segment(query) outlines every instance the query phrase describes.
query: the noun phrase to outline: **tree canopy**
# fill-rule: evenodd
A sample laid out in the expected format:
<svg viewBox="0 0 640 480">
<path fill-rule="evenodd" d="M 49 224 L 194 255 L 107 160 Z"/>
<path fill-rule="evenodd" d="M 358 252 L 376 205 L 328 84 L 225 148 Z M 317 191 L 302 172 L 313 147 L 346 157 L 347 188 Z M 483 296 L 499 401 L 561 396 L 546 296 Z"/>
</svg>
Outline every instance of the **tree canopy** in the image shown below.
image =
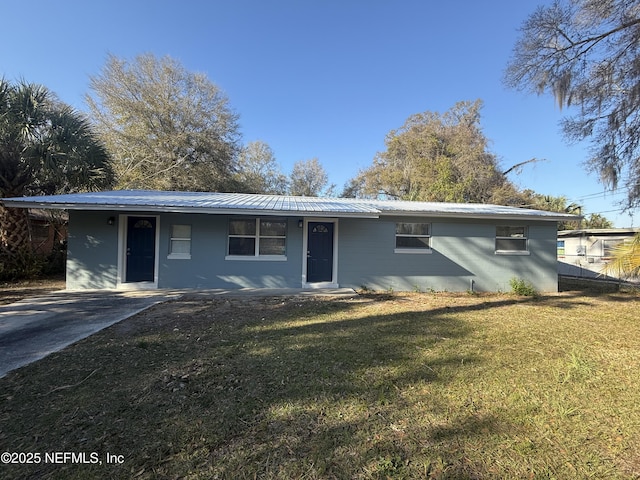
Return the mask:
<svg viewBox="0 0 640 480">
<path fill-rule="evenodd" d="M 242 191 L 249 193 L 278 194 L 286 194 L 288 187 L 288 179 L 281 171 L 271 147 L 263 141 L 253 141 L 243 146 L 239 153 L 238 164 L 238 170 L 236 176 L 236 180 L 239 187 Z"/>
<path fill-rule="evenodd" d="M 97 190 L 110 187 L 113 182 L 113 172 L 107 151 L 96 135 L 89 121 L 82 115 L 58 100 L 53 93 L 43 86 L 22 81 L 16 84 L 0 79 L 0 197 L 16 197 L 28 195 L 67 193 L 76 191 Z M 26 214 L 23 209 L 4 208 L 0 206 L 0 245 L 4 251 L 9 253 L 29 250 L 29 234 Z"/>
<path fill-rule="evenodd" d="M 596 229 L 607 229 L 614 228 L 613 222 L 608 219 L 600 214 L 594 213 L 585 216 L 585 217 L 581 224 L 581 228 Z"/>
<path fill-rule="evenodd" d="M 538 8 L 524 23 L 505 73 L 505 83 L 511 87 L 542 94 L 551 92 L 560 107 L 572 107 L 573 116 L 565 117 L 562 126 L 565 135 L 570 141 L 590 140 L 591 150 L 587 166 L 598 173 L 602 182 L 609 188 L 625 187 L 627 194 L 623 207 L 632 208 L 640 204 L 640 0 L 556 0 L 552 5 Z"/>
<path fill-rule="evenodd" d="M 169 57 L 157 58 L 151 54 L 143 54 L 128 62 L 110 54 L 100 74 L 90 77 L 90 85 L 93 95 L 87 95 L 86 100 L 96 122 L 99 134 L 112 155 L 119 188 L 149 188 L 167 190 L 195 190 L 222 191 L 235 189 L 233 177 L 236 170 L 237 155 L 240 148 L 240 137 L 237 114 L 233 112 L 225 94 L 204 75 L 186 71 L 180 63 Z"/>
<path fill-rule="evenodd" d="M 310 196 L 330 196 L 330 191 L 334 188 L 331 186 L 327 191 L 328 175 L 317 158 L 308 160 L 300 160 L 294 164 L 290 177 L 289 191 L 291 195 Z"/>
<path fill-rule="evenodd" d="M 490 203 L 500 196 L 500 203 L 518 192 L 505 178 L 499 169 L 496 157 L 488 151 L 488 141 L 480 128 L 480 111 L 482 104 L 481 100 L 459 102 L 443 114 L 428 111 L 410 116 L 402 127 L 387 134 L 385 141 L 386 149 L 375 156 L 372 166 L 360 172 L 356 178 L 352 179 L 343 193 L 347 196 L 384 197 L 404 200 Z"/>
<path fill-rule="evenodd" d="M 535 158 L 520 162 L 505 170 L 501 168 L 495 155 L 488 150 L 488 141 L 480 128 L 480 113 L 482 101 L 460 101 L 444 114 L 428 111 L 410 116 L 401 128 L 390 131 L 385 140 L 386 150 L 376 154 L 372 165 L 348 181 L 340 195 L 344 197 L 385 198 L 419 201 L 486 203 L 524 207 L 564 213 L 575 213 L 581 209 L 578 205 L 569 204 L 565 196 L 556 197 L 537 193 L 529 189 L 521 190 L 507 178 L 507 174 L 519 170 L 522 166 L 540 160 Z M 559 229 L 573 229 L 578 227 L 578 220 L 558 223 Z M 593 217 L 594 224 L 606 222 L 604 217 Z"/>
</svg>

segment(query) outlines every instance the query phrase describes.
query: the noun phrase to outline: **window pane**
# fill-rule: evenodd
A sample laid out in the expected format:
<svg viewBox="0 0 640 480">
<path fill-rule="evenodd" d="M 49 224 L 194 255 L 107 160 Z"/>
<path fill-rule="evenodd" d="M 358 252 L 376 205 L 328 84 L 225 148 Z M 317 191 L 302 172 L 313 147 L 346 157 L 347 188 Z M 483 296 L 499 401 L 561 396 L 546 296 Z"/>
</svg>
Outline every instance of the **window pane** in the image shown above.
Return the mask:
<svg viewBox="0 0 640 480">
<path fill-rule="evenodd" d="M 396 237 L 396 248 L 416 248 L 429 249 L 429 237 Z"/>
<path fill-rule="evenodd" d="M 255 235 L 256 231 L 256 224 L 255 220 L 231 220 L 229 223 L 229 235 Z"/>
<path fill-rule="evenodd" d="M 191 238 L 191 225 L 171 225 L 171 238 Z"/>
<path fill-rule="evenodd" d="M 170 253 L 175 254 L 190 254 L 190 248 L 191 244 L 190 240 L 171 240 L 171 248 Z"/>
<path fill-rule="evenodd" d="M 514 227 L 512 226 L 497 226 L 496 229 L 496 237 L 525 237 L 525 227 L 521 226 Z"/>
<path fill-rule="evenodd" d="M 507 238 L 503 239 L 499 237 L 496 241 L 496 250 L 507 251 L 526 251 L 526 239 L 522 238 Z"/>
<path fill-rule="evenodd" d="M 259 255 L 285 255 L 285 238 L 261 238 L 260 243 L 260 248 Z"/>
<path fill-rule="evenodd" d="M 255 238 L 237 237 L 229 237 L 229 255 L 255 255 Z"/>
<path fill-rule="evenodd" d="M 429 236 L 429 228 L 430 224 L 426 223 L 396 223 L 396 234 L 422 235 Z"/>
<path fill-rule="evenodd" d="M 560 241 L 561 240 L 557 241 L 557 254 L 560 255 L 565 255 L 565 242 L 564 240 Z"/>
<path fill-rule="evenodd" d="M 261 220 L 260 225 L 260 236 L 286 236 L 286 222 L 282 221 L 277 221 Z"/>
<path fill-rule="evenodd" d="M 44 225 L 40 224 L 31 224 L 32 232 L 32 238 L 40 240 L 45 240 L 45 241 L 49 238 L 50 226 L 47 224 Z"/>
<path fill-rule="evenodd" d="M 606 257 L 611 257 L 613 253 L 615 248 L 623 242 L 622 240 L 603 240 L 603 256 Z"/>
</svg>

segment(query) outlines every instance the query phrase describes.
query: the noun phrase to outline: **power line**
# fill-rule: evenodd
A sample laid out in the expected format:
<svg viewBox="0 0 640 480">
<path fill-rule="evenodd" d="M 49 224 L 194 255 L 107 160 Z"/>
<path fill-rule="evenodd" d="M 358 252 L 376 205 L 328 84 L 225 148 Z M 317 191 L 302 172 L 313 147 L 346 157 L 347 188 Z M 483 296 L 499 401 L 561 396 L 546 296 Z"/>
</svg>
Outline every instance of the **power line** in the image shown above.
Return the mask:
<svg viewBox="0 0 640 480">
<path fill-rule="evenodd" d="M 580 197 L 576 197 L 576 200 L 584 200 L 591 199 L 604 198 L 610 196 L 615 196 L 625 194 L 628 192 L 621 191 L 617 191 L 615 192 L 602 192 L 585 195 Z"/>
<path fill-rule="evenodd" d="M 629 186 L 625 186 L 619 187 L 614 190 L 609 191 L 605 190 L 603 191 L 584 195 L 576 198 L 577 200 L 581 200 L 602 197 L 619 195 L 627 193 L 633 188 L 640 186 L 640 182 Z"/>
<path fill-rule="evenodd" d="M 613 209 L 615 210 L 610 210 L 594 212 L 589 212 L 588 215 L 596 214 L 609 213 L 613 212 L 624 213 L 619 209 Z"/>
</svg>

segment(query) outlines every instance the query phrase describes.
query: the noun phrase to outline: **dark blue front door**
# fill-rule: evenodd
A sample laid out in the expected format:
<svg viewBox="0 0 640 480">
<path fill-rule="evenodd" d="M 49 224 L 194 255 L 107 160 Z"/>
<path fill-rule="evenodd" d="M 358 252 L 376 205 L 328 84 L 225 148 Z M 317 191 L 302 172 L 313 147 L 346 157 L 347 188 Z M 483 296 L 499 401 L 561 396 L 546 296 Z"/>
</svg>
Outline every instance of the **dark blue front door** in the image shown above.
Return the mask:
<svg viewBox="0 0 640 480">
<path fill-rule="evenodd" d="M 318 282 L 331 282 L 333 278 L 333 254 L 334 224 L 330 222 L 308 222 L 308 229 L 307 274 L 307 282 L 311 283 Z"/>
<path fill-rule="evenodd" d="M 137 282 L 154 281 L 155 255 L 156 217 L 128 217 L 127 226 L 126 271 L 126 282 Z"/>
</svg>

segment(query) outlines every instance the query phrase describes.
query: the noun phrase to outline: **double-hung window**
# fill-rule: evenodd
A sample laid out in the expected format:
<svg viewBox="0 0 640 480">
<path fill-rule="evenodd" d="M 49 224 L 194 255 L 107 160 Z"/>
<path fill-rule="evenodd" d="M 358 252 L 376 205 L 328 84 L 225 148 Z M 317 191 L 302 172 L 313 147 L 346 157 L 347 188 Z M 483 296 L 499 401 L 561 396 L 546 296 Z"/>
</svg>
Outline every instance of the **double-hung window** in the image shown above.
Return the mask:
<svg viewBox="0 0 640 480">
<path fill-rule="evenodd" d="M 169 255 L 168 256 L 169 259 L 191 259 L 191 225 L 171 225 L 170 230 Z"/>
<path fill-rule="evenodd" d="M 528 254 L 528 228 L 525 226 L 496 226 L 495 250 L 497 254 Z"/>
<path fill-rule="evenodd" d="M 226 258 L 242 260 L 253 259 L 286 260 L 286 242 L 287 224 L 286 220 L 280 219 L 248 218 L 250 219 L 230 219 L 229 224 L 228 249 Z"/>
<path fill-rule="evenodd" d="M 396 223 L 395 242 L 395 253 L 431 253 L 431 225 L 428 223 Z"/>
</svg>

